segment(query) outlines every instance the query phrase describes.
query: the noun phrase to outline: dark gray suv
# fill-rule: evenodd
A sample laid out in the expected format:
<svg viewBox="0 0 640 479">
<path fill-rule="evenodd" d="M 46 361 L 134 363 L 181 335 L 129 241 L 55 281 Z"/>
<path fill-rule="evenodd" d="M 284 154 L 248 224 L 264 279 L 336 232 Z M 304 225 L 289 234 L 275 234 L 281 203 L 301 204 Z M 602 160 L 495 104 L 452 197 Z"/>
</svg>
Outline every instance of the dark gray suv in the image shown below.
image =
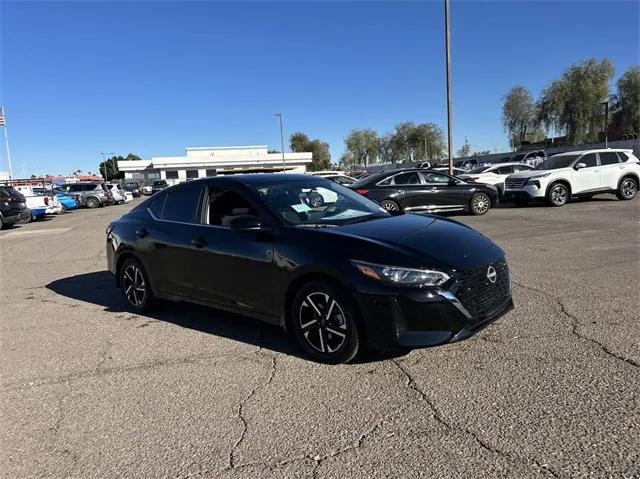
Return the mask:
<svg viewBox="0 0 640 479">
<path fill-rule="evenodd" d="M 114 203 L 113 196 L 104 183 L 74 183 L 63 185 L 62 189 L 80 199 L 78 203 L 89 208 L 95 208 Z"/>
</svg>

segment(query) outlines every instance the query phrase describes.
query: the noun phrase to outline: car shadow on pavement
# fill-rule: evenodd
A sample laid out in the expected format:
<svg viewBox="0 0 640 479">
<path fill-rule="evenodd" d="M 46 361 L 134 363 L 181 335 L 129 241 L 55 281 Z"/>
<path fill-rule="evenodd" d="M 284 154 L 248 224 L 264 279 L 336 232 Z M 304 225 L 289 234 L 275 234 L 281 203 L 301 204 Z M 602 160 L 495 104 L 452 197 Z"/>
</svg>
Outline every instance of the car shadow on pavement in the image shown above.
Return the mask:
<svg viewBox="0 0 640 479">
<path fill-rule="evenodd" d="M 184 302 L 161 301 L 157 308 L 152 311 L 138 316 L 173 324 L 177 326 L 242 342 L 281 353 L 309 359 L 290 336 L 280 328 L 252 318 L 216 309 Z M 98 271 L 59 279 L 47 284 L 46 288 L 62 296 L 104 307 L 104 312 L 113 313 L 131 312 L 120 290 L 116 287 L 112 274 L 108 271 Z M 393 352 L 378 353 L 367 353 L 355 361 L 363 363 L 398 356 Z"/>
</svg>

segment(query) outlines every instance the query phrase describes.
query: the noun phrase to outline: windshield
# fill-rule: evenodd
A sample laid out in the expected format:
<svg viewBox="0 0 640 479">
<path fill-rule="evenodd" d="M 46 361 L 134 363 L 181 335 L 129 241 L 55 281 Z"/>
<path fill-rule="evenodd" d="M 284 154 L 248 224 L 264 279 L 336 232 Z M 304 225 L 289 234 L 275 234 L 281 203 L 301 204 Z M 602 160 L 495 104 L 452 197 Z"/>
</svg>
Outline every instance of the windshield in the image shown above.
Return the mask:
<svg viewBox="0 0 640 479">
<path fill-rule="evenodd" d="M 522 162 L 524 159 L 526 155 L 526 153 L 522 154 L 518 154 L 511 157 L 510 160 L 512 162 Z"/>
<path fill-rule="evenodd" d="M 391 216 L 386 211 L 374 202 L 347 188 L 330 180 L 303 180 L 276 182 L 253 183 L 249 185 L 256 191 L 267 206 L 284 221 L 288 224 L 299 226 L 338 226 L 378 218 L 383 218 Z"/>
<path fill-rule="evenodd" d="M 535 167 L 536 170 L 550 170 L 569 167 L 580 155 L 575 154 L 570 155 L 555 155 L 544 161 Z"/>
<path fill-rule="evenodd" d="M 468 173 L 473 174 L 478 174 L 483 172 L 490 168 L 490 166 L 480 166 L 482 167 L 477 167 L 470 170 Z"/>
</svg>

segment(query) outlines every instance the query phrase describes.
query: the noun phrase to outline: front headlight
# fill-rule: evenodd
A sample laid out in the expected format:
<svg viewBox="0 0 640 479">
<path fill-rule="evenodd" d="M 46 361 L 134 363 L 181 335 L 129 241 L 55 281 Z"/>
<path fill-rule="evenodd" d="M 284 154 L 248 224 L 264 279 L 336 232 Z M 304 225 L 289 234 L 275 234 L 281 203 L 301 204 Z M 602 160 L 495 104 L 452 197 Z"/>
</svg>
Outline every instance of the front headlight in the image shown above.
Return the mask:
<svg viewBox="0 0 640 479">
<path fill-rule="evenodd" d="M 550 175 L 552 173 L 543 173 L 545 174 L 541 174 L 530 177 L 527 179 L 527 183 L 532 182 L 530 181 L 535 180 L 540 178 L 544 178 Z"/>
<path fill-rule="evenodd" d="M 401 286 L 415 286 L 419 287 L 428 286 L 439 286 L 449 280 L 450 276 L 443 272 L 434 270 L 418 269 L 375 264 L 353 260 L 352 263 L 361 273 L 370 278 Z"/>
</svg>

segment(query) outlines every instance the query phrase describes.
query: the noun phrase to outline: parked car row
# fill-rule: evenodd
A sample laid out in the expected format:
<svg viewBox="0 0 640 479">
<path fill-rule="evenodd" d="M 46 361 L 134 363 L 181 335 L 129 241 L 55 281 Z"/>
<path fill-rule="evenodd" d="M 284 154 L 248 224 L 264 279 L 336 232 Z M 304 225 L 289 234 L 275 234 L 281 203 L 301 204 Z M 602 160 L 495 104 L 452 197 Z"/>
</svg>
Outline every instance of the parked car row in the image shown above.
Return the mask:
<svg viewBox="0 0 640 479">
<path fill-rule="evenodd" d="M 133 200 L 134 192 L 129 190 L 124 186 L 118 183 L 92 182 L 83 182 L 60 185 L 54 184 L 43 179 L 22 179 L 20 180 L 8 180 L 0 184 L 0 228 L 21 222 L 26 222 L 41 219 L 47 215 L 60 214 L 80 207 L 95 208 L 102 206 L 127 203 Z M 135 195 L 140 196 L 139 189 Z"/>
<path fill-rule="evenodd" d="M 388 211 L 422 212 L 431 213 L 460 211 L 482 216 L 501 201 L 512 201 L 520 205 L 536 200 L 546 200 L 551 206 L 562 206 L 572 198 L 590 198 L 597 194 L 612 193 L 622 200 L 630 200 L 636 196 L 640 182 L 640 163 L 630 150 L 601 149 L 569 152 L 555 155 L 534 166 L 521 162 L 510 162 L 478 167 L 462 174 L 451 176 L 442 168 L 416 168 L 392 170 L 368 176 L 351 184 L 350 188 L 377 202 Z"/>
</svg>

